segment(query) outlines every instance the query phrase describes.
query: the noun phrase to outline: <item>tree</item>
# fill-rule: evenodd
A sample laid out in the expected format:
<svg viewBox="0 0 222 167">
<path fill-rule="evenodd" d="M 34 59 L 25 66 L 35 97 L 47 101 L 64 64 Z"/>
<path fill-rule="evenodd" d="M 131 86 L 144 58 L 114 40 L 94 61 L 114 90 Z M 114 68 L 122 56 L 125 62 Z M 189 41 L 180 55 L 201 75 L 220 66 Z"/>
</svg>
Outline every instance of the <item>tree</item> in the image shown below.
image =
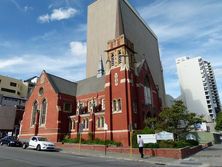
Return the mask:
<svg viewBox="0 0 222 167">
<path fill-rule="evenodd" d="M 190 131 L 194 129 L 194 125 L 202 122 L 202 116 L 198 116 L 194 113 L 188 112 L 182 101 L 175 101 L 175 104 L 171 106 L 173 107 L 168 108 L 164 108 L 164 110 L 160 113 L 158 117 L 154 118 L 147 118 L 145 121 L 145 125 L 150 128 L 152 128 L 156 131 L 162 131 L 162 130 L 174 133 L 176 139 L 183 134 Z"/>
<path fill-rule="evenodd" d="M 217 115 L 216 119 L 216 123 L 215 130 L 221 131 L 222 129 L 222 112 L 219 112 Z"/>
</svg>

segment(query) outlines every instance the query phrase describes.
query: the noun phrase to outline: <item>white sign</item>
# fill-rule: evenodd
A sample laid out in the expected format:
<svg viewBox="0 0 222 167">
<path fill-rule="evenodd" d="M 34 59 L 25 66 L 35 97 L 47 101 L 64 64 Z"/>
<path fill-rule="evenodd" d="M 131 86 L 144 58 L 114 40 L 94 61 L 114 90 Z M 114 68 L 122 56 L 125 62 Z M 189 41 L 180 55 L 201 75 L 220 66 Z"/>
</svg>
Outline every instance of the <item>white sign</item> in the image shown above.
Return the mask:
<svg viewBox="0 0 222 167">
<path fill-rule="evenodd" d="M 190 133 L 186 135 L 186 140 L 197 140 L 195 135 L 194 135 Z"/>
<path fill-rule="evenodd" d="M 155 134 L 138 134 L 137 137 L 137 142 L 138 144 L 139 137 L 140 135 L 143 140 L 144 144 L 149 143 L 157 143 L 156 136 Z"/>
<path fill-rule="evenodd" d="M 157 141 L 158 140 L 174 140 L 174 138 L 173 133 L 165 132 L 167 131 L 163 131 L 161 132 L 156 134 Z"/>
<path fill-rule="evenodd" d="M 104 125 L 104 130 L 108 130 L 108 126 L 105 122 Z"/>
</svg>

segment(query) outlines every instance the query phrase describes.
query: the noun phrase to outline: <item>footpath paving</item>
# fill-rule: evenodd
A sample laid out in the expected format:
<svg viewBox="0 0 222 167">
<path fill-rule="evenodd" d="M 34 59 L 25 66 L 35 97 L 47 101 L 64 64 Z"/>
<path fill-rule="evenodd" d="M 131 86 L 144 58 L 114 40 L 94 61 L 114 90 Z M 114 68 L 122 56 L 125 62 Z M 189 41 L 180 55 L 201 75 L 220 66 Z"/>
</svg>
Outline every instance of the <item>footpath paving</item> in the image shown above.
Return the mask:
<svg viewBox="0 0 222 167">
<path fill-rule="evenodd" d="M 86 150 L 82 150 L 71 148 L 62 148 L 61 147 L 60 152 L 65 153 L 83 156 L 90 156 L 95 157 L 115 159 L 131 161 L 141 161 L 153 164 L 162 166 L 177 167 L 222 167 L 222 144 L 217 144 L 203 150 L 198 153 L 191 156 L 185 159 L 183 159 L 179 160 L 170 158 L 154 157 L 145 156 L 144 158 L 140 158 L 140 155 L 137 155 L 133 154 L 133 155 L 122 153 L 117 153 L 101 151 Z"/>
</svg>

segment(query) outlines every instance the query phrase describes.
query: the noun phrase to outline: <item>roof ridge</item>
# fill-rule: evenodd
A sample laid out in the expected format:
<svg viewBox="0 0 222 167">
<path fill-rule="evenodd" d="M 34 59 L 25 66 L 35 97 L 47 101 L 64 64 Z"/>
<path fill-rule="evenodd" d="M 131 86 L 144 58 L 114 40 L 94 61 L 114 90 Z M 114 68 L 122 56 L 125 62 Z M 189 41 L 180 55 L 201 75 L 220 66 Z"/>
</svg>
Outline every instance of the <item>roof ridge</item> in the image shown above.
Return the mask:
<svg viewBox="0 0 222 167">
<path fill-rule="evenodd" d="M 82 81 L 93 78 L 97 78 L 97 75 L 94 75 L 94 76 L 87 78 L 77 81 L 76 82 L 77 84 Z M 100 76 L 99 78 L 101 78 Z"/>
<path fill-rule="evenodd" d="M 48 75 L 50 75 L 59 79 L 61 79 L 65 81 L 72 82 L 70 83 L 78 84 L 76 82 L 72 81 L 69 80 L 55 75 L 51 74 L 47 72 L 45 73 Z"/>
</svg>

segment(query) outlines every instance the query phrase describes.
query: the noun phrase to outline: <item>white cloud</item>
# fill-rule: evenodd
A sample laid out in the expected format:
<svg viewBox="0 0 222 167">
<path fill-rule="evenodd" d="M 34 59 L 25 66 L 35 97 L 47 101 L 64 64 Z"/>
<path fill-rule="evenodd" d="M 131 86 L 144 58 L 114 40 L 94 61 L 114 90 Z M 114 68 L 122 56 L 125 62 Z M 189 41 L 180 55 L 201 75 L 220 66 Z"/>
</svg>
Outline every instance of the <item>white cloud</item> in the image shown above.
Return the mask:
<svg viewBox="0 0 222 167">
<path fill-rule="evenodd" d="M 64 9 L 60 8 L 58 9 L 54 9 L 51 15 L 51 19 L 52 21 L 55 20 L 60 20 L 67 19 L 74 16 L 77 12 L 77 10 L 72 8 Z"/>
<path fill-rule="evenodd" d="M 11 0 L 11 1 L 19 11 L 24 12 L 29 12 L 27 11 L 34 9 L 32 7 L 27 5 L 23 7 L 15 0 Z"/>
<path fill-rule="evenodd" d="M 14 58 L 6 59 L 0 59 L 0 69 L 3 69 L 14 66 L 15 65 L 20 65 L 24 63 L 25 62 L 23 58 L 17 57 L 12 57 Z"/>
<path fill-rule="evenodd" d="M 42 23 L 44 23 L 52 21 L 58 21 L 71 18 L 72 17 L 74 17 L 77 12 L 77 10 L 73 8 L 60 8 L 58 9 L 53 9 L 52 13 L 50 14 L 46 14 L 38 17 L 38 20 Z"/>
<path fill-rule="evenodd" d="M 30 6 L 25 6 L 24 9 L 25 12 L 27 12 L 31 10 L 32 10 L 34 9 Z"/>
<path fill-rule="evenodd" d="M 67 51 L 64 55 L 56 56 L 37 54 L 24 54 L 15 56 L 11 56 L 8 58 L 0 59 L 0 69 L 2 74 L 9 74 L 12 76 L 16 75 L 17 76 L 19 75 L 24 77 L 28 75 L 34 75 L 34 74 L 38 75 L 42 70 L 46 70 L 46 71 L 70 80 L 76 81 L 82 79 L 85 75 L 86 53 L 86 43 L 84 42 L 74 41 L 76 42 L 71 42 L 69 47 Z"/>
<path fill-rule="evenodd" d="M 46 15 L 39 16 L 38 20 L 42 23 L 49 22 L 50 21 L 50 17 L 47 13 Z"/>
<path fill-rule="evenodd" d="M 218 15 L 220 12 L 222 7 L 222 3 L 217 1 L 218 2 L 212 2 L 204 0 L 200 1 L 187 1 L 183 0 L 179 1 L 163 1 L 157 0 L 150 4 L 139 9 L 140 13 L 142 16 L 158 36 L 161 41 L 165 41 L 177 38 L 177 39 L 181 40 L 185 38 L 186 39 L 189 37 L 195 38 L 203 35 L 207 36 L 206 31 L 212 31 L 218 30 L 218 26 L 222 26 L 221 25 L 222 18 Z M 215 27 L 215 24 L 219 25 Z"/>
<path fill-rule="evenodd" d="M 212 1 L 208 0 L 194 1 L 181 0 L 179 1 L 157 0 L 140 7 L 139 12 L 144 19 L 156 34 L 159 40 L 159 46 L 161 46 L 161 59 L 163 65 L 166 89 L 166 92 L 174 96 L 180 93 L 179 86 L 177 74 L 175 59 L 179 57 L 186 56 L 193 57 L 200 56 L 204 59 L 210 62 L 215 68 L 215 74 L 217 82 L 219 88 L 220 96 L 222 93 L 222 86 L 220 86 L 222 82 L 221 73 L 222 61 L 222 54 L 221 50 L 222 42 L 222 28 L 221 24 L 222 22 L 222 18 L 220 14 L 222 7 L 222 1 Z"/>
<path fill-rule="evenodd" d="M 72 42 L 70 42 L 70 50 L 73 56 L 81 57 L 85 57 L 86 55 L 86 53 L 87 47 L 85 42 L 81 43 L 83 42 L 74 41 Z"/>
</svg>

